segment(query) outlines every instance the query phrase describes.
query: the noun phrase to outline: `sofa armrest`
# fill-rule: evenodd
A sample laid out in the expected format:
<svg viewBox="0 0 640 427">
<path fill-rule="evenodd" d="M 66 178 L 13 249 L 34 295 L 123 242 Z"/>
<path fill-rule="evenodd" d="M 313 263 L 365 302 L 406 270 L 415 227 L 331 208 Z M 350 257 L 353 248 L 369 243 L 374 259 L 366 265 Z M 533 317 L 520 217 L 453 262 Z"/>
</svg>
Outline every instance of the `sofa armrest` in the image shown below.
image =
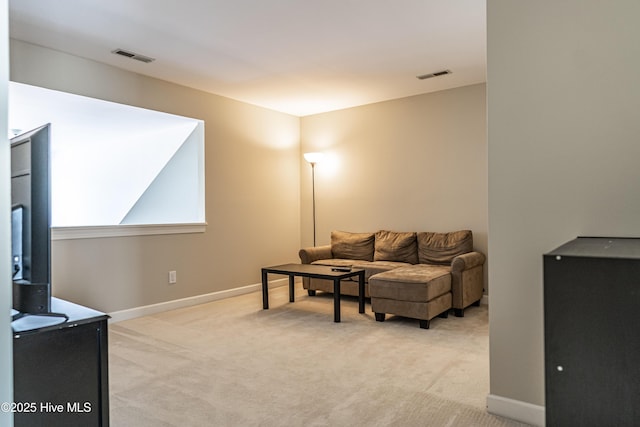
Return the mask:
<svg viewBox="0 0 640 427">
<path fill-rule="evenodd" d="M 300 249 L 299 254 L 302 264 L 310 264 L 317 260 L 325 259 L 329 259 L 333 258 L 331 249 L 331 245 L 321 246 L 304 248 Z"/>
<path fill-rule="evenodd" d="M 463 254 L 456 257 L 452 260 L 451 267 L 452 272 L 457 272 L 462 271 L 478 266 L 483 265 L 487 257 L 483 253 L 477 252 L 469 252 L 464 254 Z"/>
<path fill-rule="evenodd" d="M 463 316 L 466 307 L 481 300 L 483 296 L 484 288 L 484 280 L 483 265 L 486 259 L 485 254 L 478 252 L 469 252 L 458 256 L 453 259 L 451 265 L 451 270 L 452 280 L 451 284 L 452 290 L 452 306 L 456 312 L 456 316 Z"/>
</svg>

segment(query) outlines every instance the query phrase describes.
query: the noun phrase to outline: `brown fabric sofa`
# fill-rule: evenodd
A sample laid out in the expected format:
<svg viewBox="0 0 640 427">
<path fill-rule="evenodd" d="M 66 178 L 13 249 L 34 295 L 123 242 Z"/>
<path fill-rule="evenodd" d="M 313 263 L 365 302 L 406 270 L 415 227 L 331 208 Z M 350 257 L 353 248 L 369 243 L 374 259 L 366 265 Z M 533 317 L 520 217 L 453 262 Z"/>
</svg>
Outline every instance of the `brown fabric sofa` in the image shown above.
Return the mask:
<svg viewBox="0 0 640 427">
<path fill-rule="evenodd" d="M 479 304 L 483 293 L 485 255 L 473 250 L 473 239 L 471 230 L 463 230 L 445 233 L 425 232 L 399 232 L 383 230 L 373 233 L 353 233 L 341 231 L 331 232 L 331 245 L 300 249 L 299 254 L 302 264 L 316 264 L 332 266 L 348 266 L 365 269 L 365 296 L 371 298 L 371 305 L 377 320 L 383 321 L 385 313 L 420 319 L 422 328 L 428 328 L 430 319 L 439 315 L 444 317 L 452 307 L 457 316 L 463 316 L 465 308 L 472 304 Z M 333 285 L 330 281 L 304 278 L 303 285 L 312 296 L 316 291 L 333 292 Z M 341 294 L 357 295 L 357 281 L 342 281 Z"/>
</svg>

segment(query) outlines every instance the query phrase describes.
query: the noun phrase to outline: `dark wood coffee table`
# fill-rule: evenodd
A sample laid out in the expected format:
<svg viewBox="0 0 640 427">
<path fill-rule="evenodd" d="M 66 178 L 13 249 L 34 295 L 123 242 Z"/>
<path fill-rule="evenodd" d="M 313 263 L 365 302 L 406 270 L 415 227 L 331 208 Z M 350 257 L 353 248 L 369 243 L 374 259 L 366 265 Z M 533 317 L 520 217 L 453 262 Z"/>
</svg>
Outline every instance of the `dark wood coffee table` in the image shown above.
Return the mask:
<svg viewBox="0 0 640 427">
<path fill-rule="evenodd" d="M 359 306 L 359 313 L 364 313 L 364 294 L 365 270 L 354 268 L 349 271 L 333 271 L 332 267 L 319 265 L 307 264 L 296 264 L 292 263 L 262 268 L 262 281 L 263 309 L 269 309 L 268 294 L 268 282 L 267 277 L 269 273 L 287 275 L 289 278 L 289 301 L 293 303 L 295 299 L 294 290 L 294 280 L 295 276 L 332 280 L 334 285 L 334 322 L 340 322 L 340 284 L 341 280 L 358 276 L 359 288 L 358 296 Z"/>
</svg>

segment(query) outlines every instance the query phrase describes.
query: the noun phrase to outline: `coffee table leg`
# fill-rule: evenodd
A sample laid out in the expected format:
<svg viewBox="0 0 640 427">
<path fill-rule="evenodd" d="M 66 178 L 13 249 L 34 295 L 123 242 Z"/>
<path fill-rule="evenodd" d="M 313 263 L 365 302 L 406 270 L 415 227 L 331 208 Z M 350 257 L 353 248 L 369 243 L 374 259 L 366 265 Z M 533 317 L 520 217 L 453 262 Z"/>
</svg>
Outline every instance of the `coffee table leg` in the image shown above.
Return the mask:
<svg viewBox="0 0 640 427">
<path fill-rule="evenodd" d="M 334 322 L 339 322 L 341 321 L 340 316 L 340 279 L 334 279 Z"/>
<path fill-rule="evenodd" d="M 295 298 L 294 281 L 295 276 L 293 275 L 289 275 L 289 302 L 294 302 Z"/>
<path fill-rule="evenodd" d="M 365 293 L 364 276 L 364 272 L 363 272 L 358 275 L 359 281 L 359 290 L 358 294 L 359 306 L 359 313 L 364 313 L 365 311 Z"/>
<path fill-rule="evenodd" d="M 263 304 L 263 309 L 267 309 L 269 308 L 268 295 L 268 284 L 267 277 L 268 273 L 264 270 L 262 270 L 262 284 Z"/>
</svg>

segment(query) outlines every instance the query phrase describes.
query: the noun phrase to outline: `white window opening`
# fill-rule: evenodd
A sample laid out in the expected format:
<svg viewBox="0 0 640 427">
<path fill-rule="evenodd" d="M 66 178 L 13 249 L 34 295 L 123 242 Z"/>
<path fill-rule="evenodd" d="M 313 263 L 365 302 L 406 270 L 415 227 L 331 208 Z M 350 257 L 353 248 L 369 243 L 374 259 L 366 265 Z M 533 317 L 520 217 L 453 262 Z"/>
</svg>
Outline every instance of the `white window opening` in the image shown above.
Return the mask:
<svg viewBox="0 0 640 427">
<path fill-rule="evenodd" d="M 53 238 L 73 238 L 141 234 L 204 232 L 205 219 L 204 194 L 204 121 L 17 83 L 10 81 L 9 96 L 9 126 L 11 137 L 49 123 L 51 124 L 51 193 Z"/>
</svg>

